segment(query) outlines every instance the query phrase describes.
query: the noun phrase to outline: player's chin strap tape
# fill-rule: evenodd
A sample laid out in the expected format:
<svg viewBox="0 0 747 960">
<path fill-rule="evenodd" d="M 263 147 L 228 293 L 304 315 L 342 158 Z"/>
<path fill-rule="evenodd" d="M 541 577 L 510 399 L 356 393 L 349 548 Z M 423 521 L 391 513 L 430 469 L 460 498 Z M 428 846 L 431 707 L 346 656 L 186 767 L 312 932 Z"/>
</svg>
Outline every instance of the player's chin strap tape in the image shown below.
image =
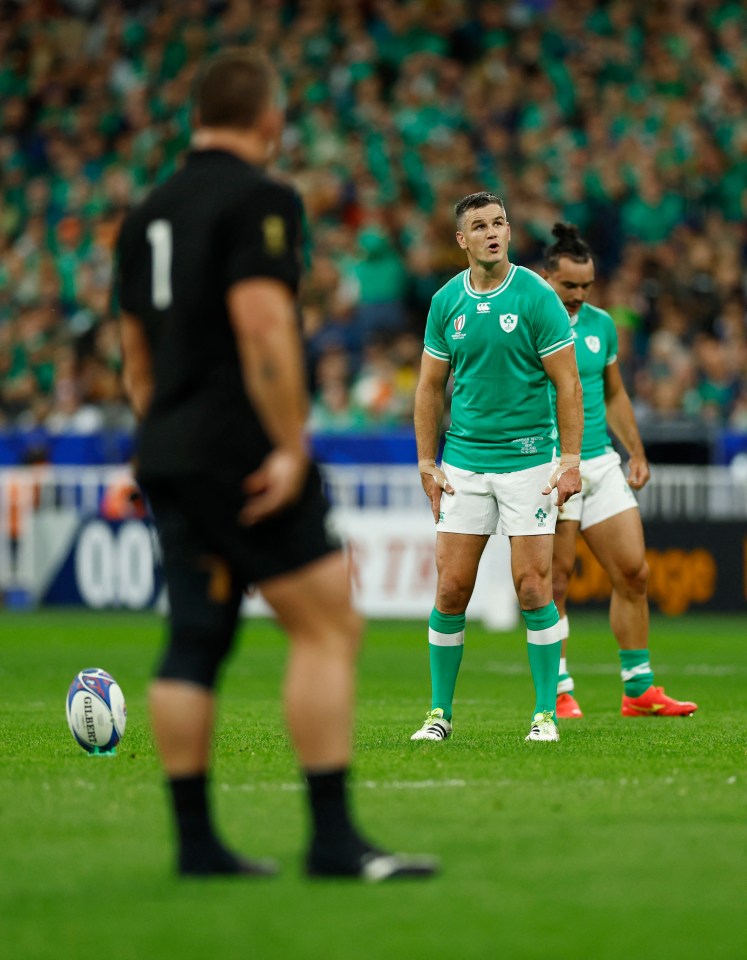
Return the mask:
<svg viewBox="0 0 747 960">
<path fill-rule="evenodd" d="M 424 459 L 418 461 L 418 469 L 421 474 L 426 474 L 432 477 L 438 486 L 444 489 L 448 481 L 445 474 L 436 464 L 434 459 Z"/>
<path fill-rule="evenodd" d="M 570 469 L 578 468 L 580 466 L 581 458 L 579 454 L 562 454 L 559 462 L 555 468 L 550 478 L 549 482 L 551 487 L 556 487 L 559 480 L 563 473 Z"/>
</svg>

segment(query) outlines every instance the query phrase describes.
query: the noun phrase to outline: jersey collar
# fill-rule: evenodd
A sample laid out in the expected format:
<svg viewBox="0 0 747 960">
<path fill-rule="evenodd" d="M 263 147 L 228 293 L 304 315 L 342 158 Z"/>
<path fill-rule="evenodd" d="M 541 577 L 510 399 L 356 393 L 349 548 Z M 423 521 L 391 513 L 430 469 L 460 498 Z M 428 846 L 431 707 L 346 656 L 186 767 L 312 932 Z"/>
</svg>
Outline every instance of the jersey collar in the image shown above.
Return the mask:
<svg viewBox="0 0 747 960">
<path fill-rule="evenodd" d="M 466 293 L 470 296 L 476 299 L 483 300 L 491 298 L 496 296 L 505 290 L 511 282 L 516 271 L 516 266 L 511 264 L 508 274 L 500 286 L 493 290 L 486 292 L 480 293 L 474 290 L 471 285 L 469 279 L 470 270 L 468 267 L 463 273 L 463 285 Z"/>
</svg>

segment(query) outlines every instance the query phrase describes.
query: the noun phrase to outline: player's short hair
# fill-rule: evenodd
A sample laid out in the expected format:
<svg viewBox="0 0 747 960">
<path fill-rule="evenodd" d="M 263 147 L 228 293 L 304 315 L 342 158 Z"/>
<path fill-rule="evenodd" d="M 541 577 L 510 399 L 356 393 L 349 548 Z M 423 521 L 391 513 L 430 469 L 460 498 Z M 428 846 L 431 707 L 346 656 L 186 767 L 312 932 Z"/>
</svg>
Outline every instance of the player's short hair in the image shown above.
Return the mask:
<svg viewBox="0 0 747 960">
<path fill-rule="evenodd" d="M 577 263 L 585 263 L 593 259 L 591 248 L 581 237 L 578 227 L 570 223 L 556 222 L 552 229 L 552 235 L 557 238 L 555 243 L 547 246 L 544 253 L 544 267 L 547 272 L 554 272 L 558 267 L 560 258 L 566 257 Z"/>
<path fill-rule="evenodd" d="M 195 92 L 195 103 L 198 113 L 199 124 L 206 127 L 251 128 L 276 93 L 277 77 L 274 67 L 264 52 L 253 48 L 234 48 L 220 52 L 207 62 L 198 77 Z"/>
<path fill-rule="evenodd" d="M 477 209 L 494 204 L 500 205 L 506 214 L 506 208 L 502 198 L 495 194 L 484 191 L 468 195 L 459 200 L 454 207 L 457 229 L 461 230 L 464 224 L 464 215 L 468 210 Z"/>
</svg>

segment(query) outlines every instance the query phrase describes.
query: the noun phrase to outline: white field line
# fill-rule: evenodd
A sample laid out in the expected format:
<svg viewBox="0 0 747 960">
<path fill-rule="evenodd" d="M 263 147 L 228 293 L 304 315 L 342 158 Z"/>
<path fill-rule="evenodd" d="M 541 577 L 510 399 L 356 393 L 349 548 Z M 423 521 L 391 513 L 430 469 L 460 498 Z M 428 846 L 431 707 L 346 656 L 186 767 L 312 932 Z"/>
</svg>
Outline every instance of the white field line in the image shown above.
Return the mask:
<svg viewBox="0 0 747 960">
<path fill-rule="evenodd" d="M 527 785 L 527 780 L 502 778 L 493 780 L 487 779 L 464 780 L 458 779 L 403 781 L 354 780 L 353 790 L 400 791 L 429 789 L 508 789 Z M 215 787 L 222 792 L 259 793 L 296 793 L 305 790 L 305 785 L 298 781 L 273 783 L 269 782 L 231 784 L 218 782 Z M 664 785 L 668 786 L 683 782 L 679 776 L 662 776 L 650 778 L 621 777 L 617 782 L 620 787 L 640 788 L 641 784 L 648 786 Z M 101 787 L 99 782 L 76 778 L 67 784 L 71 789 L 78 790 L 96 791 Z M 610 781 L 597 777 L 584 779 L 584 789 L 596 787 L 609 788 Z M 719 782 L 729 785 L 744 784 L 745 779 L 741 771 Z M 137 789 L 151 793 L 161 793 L 161 786 L 155 783 L 140 783 Z M 540 784 L 549 787 L 557 787 L 556 781 L 546 780 Z M 48 782 L 40 784 L 42 790 L 48 792 L 52 789 Z"/>
<path fill-rule="evenodd" d="M 472 789 L 477 788 L 506 789 L 526 785 L 526 780 L 502 778 L 493 780 L 431 779 L 412 781 L 392 781 L 356 780 L 353 784 L 354 789 L 365 789 L 381 791 L 399 791 L 429 789 Z M 229 784 L 223 783 L 216 786 L 223 792 L 231 792 L 236 791 L 244 793 L 265 792 L 300 792 L 306 788 L 302 782 L 294 782 Z M 660 784 L 670 786 L 679 781 L 675 775 L 642 779 L 622 777 L 618 780 L 618 786 L 638 788 L 642 783 L 648 786 Z M 608 787 L 610 782 L 600 778 L 586 778 L 584 787 L 589 788 L 593 786 Z M 722 781 L 728 785 L 734 785 L 743 779 L 733 775 Z M 547 785 L 552 785 L 552 781 L 546 781 Z"/>
<path fill-rule="evenodd" d="M 652 656 L 652 665 L 655 673 L 664 675 L 713 676 L 747 675 L 747 664 L 692 664 L 684 666 L 677 666 L 658 661 L 653 651 Z M 508 675 L 522 675 L 529 674 L 529 666 L 513 662 L 506 663 L 491 661 L 479 667 L 472 668 L 466 663 L 461 667 L 462 672 L 484 672 Z M 587 664 L 570 659 L 569 664 L 572 675 L 618 675 L 621 668 L 614 662 L 603 664 Z"/>
<path fill-rule="evenodd" d="M 480 786 L 510 786 L 514 781 L 468 781 L 460 779 L 448 779 L 442 780 L 429 779 L 416 781 L 390 781 L 356 780 L 353 785 L 355 789 L 390 790 L 448 789 Z M 230 784 L 223 783 L 219 785 L 219 789 L 225 792 L 237 790 L 243 792 L 268 791 L 275 792 L 296 792 L 306 789 L 302 782 L 285 782 L 285 783 Z"/>
</svg>

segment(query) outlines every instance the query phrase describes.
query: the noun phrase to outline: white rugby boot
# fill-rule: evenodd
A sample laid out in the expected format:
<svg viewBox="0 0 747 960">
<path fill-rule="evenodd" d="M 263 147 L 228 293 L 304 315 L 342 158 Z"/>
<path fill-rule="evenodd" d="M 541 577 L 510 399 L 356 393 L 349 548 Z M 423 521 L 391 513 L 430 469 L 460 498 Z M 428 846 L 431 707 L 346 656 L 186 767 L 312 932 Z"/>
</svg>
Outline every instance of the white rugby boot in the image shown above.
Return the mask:
<svg viewBox="0 0 747 960">
<path fill-rule="evenodd" d="M 442 708 L 436 708 L 429 712 L 421 728 L 414 733 L 410 738 L 413 741 L 423 740 L 438 741 L 442 741 L 448 738 L 452 734 L 452 723 L 444 718 L 444 712 Z"/>
</svg>

